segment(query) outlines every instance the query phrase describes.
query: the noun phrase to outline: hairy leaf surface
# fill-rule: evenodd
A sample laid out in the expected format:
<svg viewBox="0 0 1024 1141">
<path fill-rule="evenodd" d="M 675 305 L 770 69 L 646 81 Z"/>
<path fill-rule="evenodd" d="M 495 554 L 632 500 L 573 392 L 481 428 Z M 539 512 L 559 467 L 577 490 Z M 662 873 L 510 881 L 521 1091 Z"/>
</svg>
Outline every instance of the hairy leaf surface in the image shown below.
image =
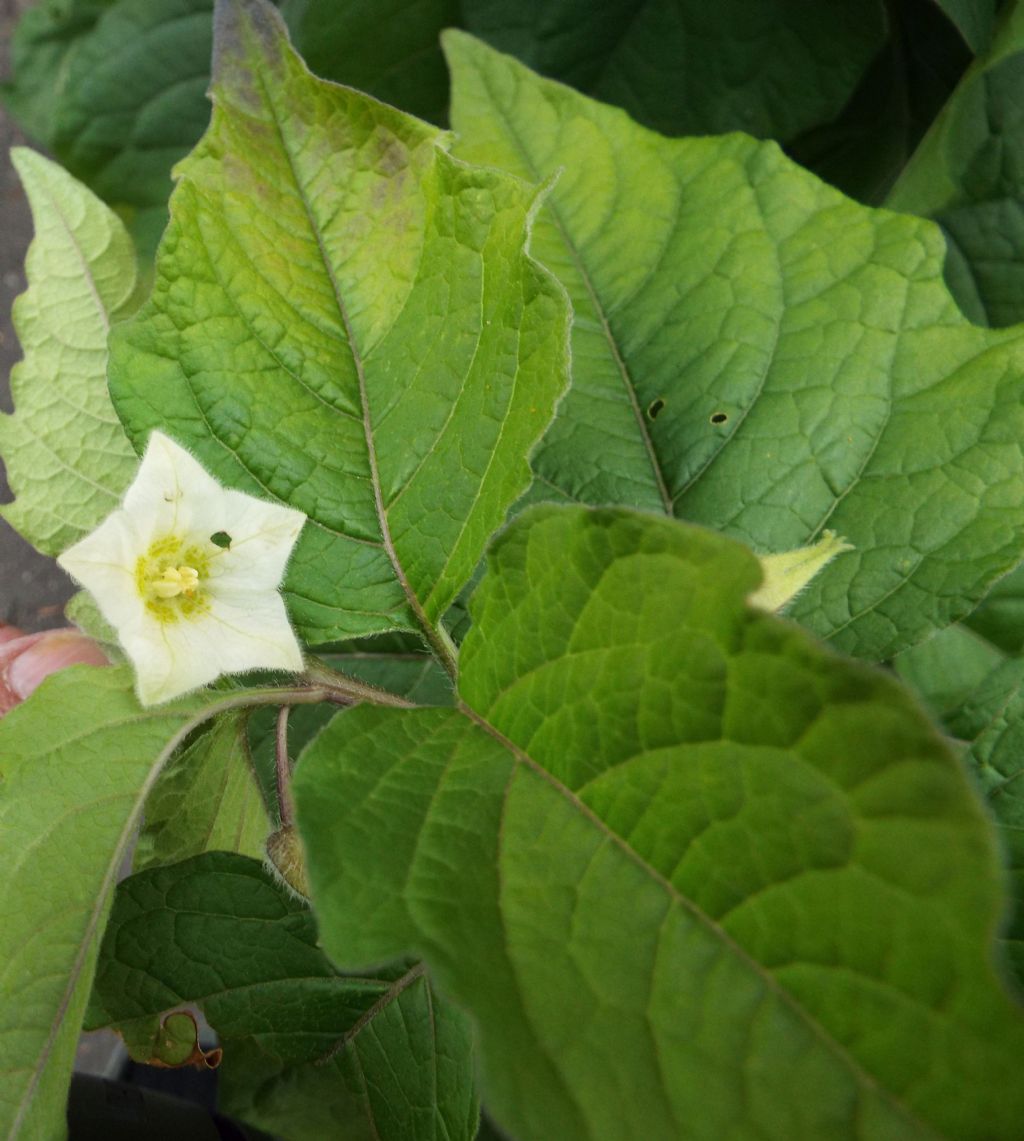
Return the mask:
<svg viewBox="0 0 1024 1141">
<path fill-rule="evenodd" d="M 120 885 L 103 944 L 88 1026 L 115 1025 L 128 1035 L 139 1034 L 167 1010 L 188 1002 L 200 1005 L 225 1049 L 219 1085 L 224 1109 L 296 1141 L 342 1137 L 356 1141 L 473 1141 L 479 1116 L 473 1087 L 472 1036 L 464 1016 L 434 995 L 421 968 L 406 962 L 359 978 L 342 978 L 319 949 L 314 918 L 306 905 L 276 883 L 258 862 L 235 855 L 211 852 L 181 863 L 137 874 Z"/>
<path fill-rule="evenodd" d="M 976 329 L 964 320 L 941 279 L 942 239 L 934 224 L 857 206 L 786 160 L 775 146 L 744 138 L 666 140 L 456 32 L 446 42 L 454 73 L 453 121 L 461 154 L 539 180 L 562 170 L 535 228 L 533 249 L 566 285 L 574 302 L 573 387 L 534 462 L 537 495 L 658 509 L 726 531 L 764 553 L 804 547 L 830 528 L 854 545 L 816 578 L 791 608 L 792 615 L 842 650 L 883 660 L 968 612 L 990 585 L 1020 559 L 1024 537 L 1024 333 Z"/>
<path fill-rule="evenodd" d="M 1024 1091 L 1015 1079 L 1024 1023 L 992 972 L 989 940 L 1001 906 L 1001 881 L 987 821 L 959 765 L 907 694 L 881 673 L 824 652 L 796 626 L 743 605 L 760 578 L 756 560 L 730 540 L 677 522 L 625 511 L 546 507 L 524 515 L 493 545 L 461 655 L 458 709 L 402 711 L 359 708 L 339 714 L 309 747 L 297 767 L 295 793 L 324 947 L 348 968 L 404 952 L 424 957 L 439 981 L 479 1019 L 488 1109 L 517 1138 L 858 1138 L 1013 1138 L 1024 1110 Z"/>
<path fill-rule="evenodd" d="M 56 164 L 25 148 L 11 151 L 32 210 L 36 234 L 26 257 L 27 290 L 15 302 L 13 320 L 25 357 L 11 372 L 14 414 L 0 416 L 0 450 L 16 500 L 3 508 L 5 519 L 44 554 L 57 555 L 94 528 L 116 507 L 136 468 L 138 460 L 114 412 L 106 386 L 106 338 L 112 322 L 130 313 L 136 302 L 136 262 L 131 242 L 119 219 L 90 192 Z"/>
<path fill-rule="evenodd" d="M 316 644 L 401 627 L 419 628 L 435 641 L 434 625 L 474 569 L 490 535 L 530 480 L 527 455 L 545 429 L 567 381 L 567 306 L 561 289 L 523 251 L 534 193 L 515 178 L 449 158 L 435 129 L 356 93 L 313 78 L 289 46 L 276 11 L 257 0 L 226 0 L 218 9 L 213 125 L 197 149 L 182 166 L 150 304 L 112 338 L 110 384 L 117 409 L 136 439 L 157 425 L 189 446 L 224 483 L 299 507 L 310 519 L 293 557 L 284 589 L 303 637 Z"/>
</svg>

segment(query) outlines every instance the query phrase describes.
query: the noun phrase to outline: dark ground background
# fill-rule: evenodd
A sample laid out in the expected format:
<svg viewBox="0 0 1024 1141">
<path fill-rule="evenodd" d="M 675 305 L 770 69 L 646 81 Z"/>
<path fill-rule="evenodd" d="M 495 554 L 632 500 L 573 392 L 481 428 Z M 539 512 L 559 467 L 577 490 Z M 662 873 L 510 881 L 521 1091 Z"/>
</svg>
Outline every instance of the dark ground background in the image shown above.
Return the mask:
<svg viewBox="0 0 1024 1141">
<path fill-rule="evenodd" d="M 31 217 L 18 180 L 9 159 L 9 147 L 28 142 L 0 108 L 0 409 L 8 413 L 12 407 L 9 384 L 10 369 L 20 358 L 21 354 L 11 323 L 11 306 L 14 299 L 26 287 L 23 272 L 24 255 L 32 234 Z M 14 624 L 28 631 L 64 624 L 62 608 L 74 589 L 67 577 L 52 561 L 36 553 L 4 520 L 0 519 L 0 622 Z M 30 0 L 0 0 L 0 76 L 7 78 L 9 71 L 8 51 L 12 29 L 20 12 L 30 6 Z M 0 478 L 0 501 L 8 502 L 12 497 L 5 478 Z"/>
</svg>

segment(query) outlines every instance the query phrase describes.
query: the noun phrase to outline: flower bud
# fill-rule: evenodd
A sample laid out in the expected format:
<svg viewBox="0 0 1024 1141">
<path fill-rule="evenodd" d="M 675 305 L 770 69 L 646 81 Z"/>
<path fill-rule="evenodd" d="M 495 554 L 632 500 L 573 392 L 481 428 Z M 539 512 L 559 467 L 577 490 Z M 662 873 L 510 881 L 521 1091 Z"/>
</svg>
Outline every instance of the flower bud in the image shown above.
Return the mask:
<svg viewBox="0 0 1024 1141">
<path fill-rule="evenodd" d="M 287 824 L 270 835 L 266 843 L 266 851 L 270 869 L 277 879 L 302 899 L 309 899 L 310 891 L 306 871 L 304 854 L 299 837 L 293 826 Z"/>
</svg>

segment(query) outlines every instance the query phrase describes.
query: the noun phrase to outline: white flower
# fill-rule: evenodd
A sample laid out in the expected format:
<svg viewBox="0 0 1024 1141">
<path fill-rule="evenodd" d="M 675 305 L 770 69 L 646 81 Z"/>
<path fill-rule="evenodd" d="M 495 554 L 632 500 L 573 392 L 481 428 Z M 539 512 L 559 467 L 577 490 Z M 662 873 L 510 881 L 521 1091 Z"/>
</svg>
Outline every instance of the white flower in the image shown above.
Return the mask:
<svg viewBox="0 0 1024 1141">
<path fill-rule="evenodd" d="M 116 629 L 122 647 L 135 668 L 138 697 L 145 706 L 165 701 L 207 683 L 222 674 L 262 668 L 296 671 L 303 668 L 302 654 L 278 591 L 289 555 L 305 521 L 304 513 L 220 486 L 187 451 L 162 433 L 153 431 L 137 476 L 121 504 L 95 531 L 62 554 L 57 561 L 93 595 L 105 619 Z"/>
</svg>

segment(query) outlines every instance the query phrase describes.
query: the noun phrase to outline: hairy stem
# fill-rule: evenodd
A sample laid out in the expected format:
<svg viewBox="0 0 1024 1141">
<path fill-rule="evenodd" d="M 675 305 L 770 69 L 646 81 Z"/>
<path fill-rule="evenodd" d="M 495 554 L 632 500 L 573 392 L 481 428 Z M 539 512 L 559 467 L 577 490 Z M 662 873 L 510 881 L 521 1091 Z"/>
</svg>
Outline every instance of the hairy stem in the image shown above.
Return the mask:
<svg viewBox="0 0 1024 1141">
<path fill-rule="evenodd" d="M 290 785 L 291 768 L 288 752 L 288 739 L 287 730 L 290 705 L 282 705 L 279 710 L 277 719 L 275 741 L 275 767 L 277 794 L 281 826 L 286 827 L 293 825 L 294 817 Z"/>
</svg>

